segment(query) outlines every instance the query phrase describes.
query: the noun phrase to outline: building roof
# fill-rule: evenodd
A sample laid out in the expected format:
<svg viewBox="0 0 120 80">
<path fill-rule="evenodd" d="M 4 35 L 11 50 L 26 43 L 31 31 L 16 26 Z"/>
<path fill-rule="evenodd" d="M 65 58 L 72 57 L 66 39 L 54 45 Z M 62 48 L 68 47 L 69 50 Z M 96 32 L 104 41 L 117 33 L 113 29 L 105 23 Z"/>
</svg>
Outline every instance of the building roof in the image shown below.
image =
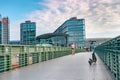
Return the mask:
<svg viewBox="0 0 120 80">
<path fill-rule="evenodd" d="M 53 33 L 57 33 L 55 32 L 63 26 L 63 25 L 69 21 L 74 20 L 80 20 L 78 21 L 82 20 L 86 20 L 82 18 L 81 19 L 77 19 L 77 17 L 71 17 L 71 18 L 67 20 L 54 31 Z"/>
<path fill-rule="evenodd" d="M 46 33 L 48 34 L 43 34 L 36 37 L 36 39 L 46 39 L 52 37 L 58 36 L 62 36 L 67 37 L 68 35 L 69 34 L 57 33 Z"/>
</svg>

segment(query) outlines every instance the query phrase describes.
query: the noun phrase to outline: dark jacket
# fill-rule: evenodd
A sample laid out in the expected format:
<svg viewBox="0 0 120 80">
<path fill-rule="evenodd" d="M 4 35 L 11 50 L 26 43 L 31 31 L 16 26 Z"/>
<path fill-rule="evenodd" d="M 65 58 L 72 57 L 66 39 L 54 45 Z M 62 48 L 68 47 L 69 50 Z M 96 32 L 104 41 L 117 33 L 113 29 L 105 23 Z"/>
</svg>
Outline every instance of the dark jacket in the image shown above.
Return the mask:
<svg viewBox="0 0 120 80">
<path fill-rule="evenodd" d="M 93 51 L 92 56 L 92 60 L 96 62 L 97 60 L 95 53 Z"/>
</svg>

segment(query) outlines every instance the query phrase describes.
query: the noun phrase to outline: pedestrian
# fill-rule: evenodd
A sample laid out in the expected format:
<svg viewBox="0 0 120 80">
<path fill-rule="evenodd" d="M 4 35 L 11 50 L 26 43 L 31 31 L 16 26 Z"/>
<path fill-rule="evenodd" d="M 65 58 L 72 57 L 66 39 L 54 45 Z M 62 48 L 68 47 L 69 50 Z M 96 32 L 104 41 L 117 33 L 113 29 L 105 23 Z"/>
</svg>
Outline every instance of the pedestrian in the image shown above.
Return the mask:
<svg viewBox="0 0 120 80">
<path fill-rule="evenodd" d="M 93 51 L 92 56 L 93 63 L 94 61 L 96 64 L 97 59 L 95 53 Z"/>
<path fill-rule="evenodd" d="M 75 53 L 75 46 L 73 42 L 71 45 L 72 53 L 73 56 Z"/>
</svg>

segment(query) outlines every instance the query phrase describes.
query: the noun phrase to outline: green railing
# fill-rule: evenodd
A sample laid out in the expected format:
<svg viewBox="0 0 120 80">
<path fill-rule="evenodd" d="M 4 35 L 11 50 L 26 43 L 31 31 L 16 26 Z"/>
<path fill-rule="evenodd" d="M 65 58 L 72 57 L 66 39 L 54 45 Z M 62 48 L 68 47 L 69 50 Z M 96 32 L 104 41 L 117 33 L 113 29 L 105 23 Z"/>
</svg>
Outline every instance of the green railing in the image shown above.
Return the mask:
<svg viewBox="0 0 120 80">
<path fill-rule="evenodd" d="M 116 80 L 120 80 L 120 36 L 117 37 L 106 42 L 100 45 L 95 48 L 95 51 L 98 55 L 103 61 L 114 76 Z"/>
<path fill-rule="evenodd" d="M 71 54 L 71 49 L 66 47 L 53 47 L 55 46 L 50 47 L 36 46 L 20 45 L 0 45 L 0 73 L 11 70 L 17 68 L 27 66 L 31 64 L 39 63 L 40 62 L 49 60 L 60 57 L 65 56 Z M 76 53 L 79 52 L 83 51 L 84 50 L 76 49 Z"/>
</svg>

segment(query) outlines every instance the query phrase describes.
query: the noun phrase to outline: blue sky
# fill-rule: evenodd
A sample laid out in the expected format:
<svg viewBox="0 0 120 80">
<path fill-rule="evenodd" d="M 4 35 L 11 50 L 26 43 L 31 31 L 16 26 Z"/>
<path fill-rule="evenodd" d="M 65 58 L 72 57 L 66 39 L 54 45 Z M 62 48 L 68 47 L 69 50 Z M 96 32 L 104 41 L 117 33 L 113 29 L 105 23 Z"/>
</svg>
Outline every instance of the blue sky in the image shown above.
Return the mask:
<svg viewBox="0 0 120 80">
<path fill-rule="evenodd" d="M 0 13 L 1 15 L 6 17 L 7 16 L 8 16 L 11 22 L 11 23 L 15 21 L 16 20 L 24 19 L 26 14 L 27 14 L 33 11 L 33 10 L 40 9 L 42 8 L 39 6 L 38 7 L 38 2 L 43 1 L 41 0 L 0 0 Z"/>
<path fill-rule="evenodd" d="M 52 32 L 60 26 L 63 22 L 72 17 L 76 17 L 80 19 L 81 18 L 85 18 L 85 24 L 86 34 L 86 38 L 103 37 L 115 37 L 119 35 L 120 35 L 120 0 L 0 0 L 0 14 L 4 17 L 8 16 L 10 20 L 10 40 L 20 40 L 20 23 L 27 21 L 25 20 L 30 20 L 36 22 L 37 28 L 37 35 L 48 33 Z"/>
<path fill-rule="evenodd" d="M 15 30 L 11 30 L 14 28 L 13 27 L 19 28 L 19 24 L 23 21 L 27 19 L 26 18 L 25 16 L 29 13 L 30 13 L 35 10 L 40 9 L 38 10 L 42 10 L 42 6 L 39 6 L 38 2 L 42 2 L 42 0 L 0 0 L 0 13 L 2 16 L 3 17 L 7 17 L 8 16 L 10 20 L 10 39 L 13 40 L 19 40 L 19 35 L 20 37 L 19 33 L 17 36 L 16 33 L 16 32 L 20 32 L 19 31 L 15 31 L 16 29 Z"/>
</svg>

